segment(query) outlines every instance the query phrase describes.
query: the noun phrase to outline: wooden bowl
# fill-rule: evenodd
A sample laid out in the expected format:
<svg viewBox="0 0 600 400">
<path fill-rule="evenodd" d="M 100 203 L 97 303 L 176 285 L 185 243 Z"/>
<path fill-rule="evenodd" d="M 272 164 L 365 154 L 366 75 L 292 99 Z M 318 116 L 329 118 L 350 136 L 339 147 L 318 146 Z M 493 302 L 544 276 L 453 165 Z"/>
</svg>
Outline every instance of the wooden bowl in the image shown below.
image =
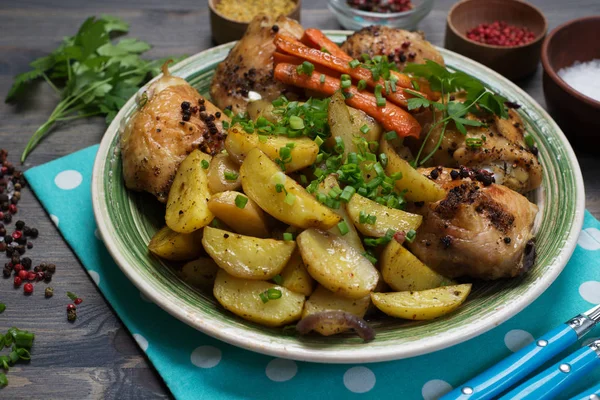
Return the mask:
<svg viewBox="0 0 600 400">
<path fill-rule="evenodd" d="M 597 147 L 588 146 L 600 143 L 600 102 L 589 97 L 577 91 L 565 82 L 557 73 L 560 69 L 570 66 L 576 61 L 584 62 L 600 58 L 600 43 L 597 39 L 600 35 L 600 16 L 593 16 L 573 20 L 558 27 L 551 32 L 544 42 L 542 47 L 543 83 L 544 93 L 548 109 L 567 135 L 572 144 L 580 148 L 584 147 L 592 151 L 597 151 Z"/>
<path fill-rule="evenodd" d="M 209 7 L 212 36 L 217 44 L 221 44 L 233 41 L 238 40 L 242 37 L 250 23 L 235 21 L 216 11 L 216 6 L 221 0 L 209 0 L 208 3 Z M 293 0 L 296 4 L 293 10 L 286 16 L 289 18 L 300 21 L 301 0 Z"/>
<path fill-rule="evenodd" d="M 511 80 L 519 79 L 534 73 L 539 62 L 542 42 L 547 30 L 547 22 L 541 11 L 535 7 L 523 1 L 517 0 L 465 0 L 454 5 L 448 13 L 445 42 L 445 47 L 490 67 Z M 535 40 L 525 45 L 509 47 L 490 45 L 471 40 L 466 37 L 466 32 L 481 23 L 491 23 L 495 21 L 505 21 L 510 24 L 527 28 L 535 34 Z"/>
</svg>

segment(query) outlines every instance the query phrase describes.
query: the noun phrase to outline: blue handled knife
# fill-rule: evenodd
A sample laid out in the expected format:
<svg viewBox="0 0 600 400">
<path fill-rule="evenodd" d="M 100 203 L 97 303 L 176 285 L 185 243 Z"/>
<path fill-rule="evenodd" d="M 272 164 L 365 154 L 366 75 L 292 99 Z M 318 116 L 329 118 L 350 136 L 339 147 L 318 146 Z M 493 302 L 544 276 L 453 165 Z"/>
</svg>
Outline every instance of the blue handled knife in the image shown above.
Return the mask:
<svg viewBox="0 0 600 400">
<path fill-rule="evenodd" d="M 590 344 L 582 348 L 546 370 L 522 384 L 499 399 L 502 400 L 543 400 L 552 399 L 575 383 L 586 376 L 595 368 L 600 366 L 600 340 L 595 340 Z"/>
<path fill-rule="evenodd" d="M 571 319 L 564 324 L 547 333 L 529 345 L 500 362 L 486 371 L 445 395 L 439 400 L 480 400 L 493 399 L 528 376 L 540 366 L 554 357 L 591 331 L 600 320 L 600 304 L 590 310 Z"/>
<path fill-rule="evenodd" d="M 600 400 L 600 384 L 586 390 L 570 399 L 571 400 Z"/>
</svg>

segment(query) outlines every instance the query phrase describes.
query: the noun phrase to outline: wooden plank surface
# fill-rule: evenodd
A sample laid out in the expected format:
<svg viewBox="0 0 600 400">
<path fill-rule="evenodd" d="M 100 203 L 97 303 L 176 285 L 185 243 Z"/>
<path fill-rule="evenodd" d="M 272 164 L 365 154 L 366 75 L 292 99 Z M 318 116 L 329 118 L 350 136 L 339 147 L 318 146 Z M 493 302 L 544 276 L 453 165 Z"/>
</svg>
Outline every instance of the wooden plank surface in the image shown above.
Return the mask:
<svg viewBox="0 0 600 400">
<path fill-rule="evenodd" d="M 58 293 L 70 290 L 86 298 L 76 324 L 66 322 L 65 299 L 44 300 L 41 292 L 25 299 L 21 290 L 13 290 L 10 281 L 0 279 L 0 301 L 7 304 L 7 309 L 0 317 L 0 331 L 14 325 L 37 332 L 34 360 L 30 363 L 10 370 L 10 386 L 0 391 L 0 398 L 12 399 L 41 398 L 81 399 L 86 398 L 121 399 L 144 399 L 167 398 L 171 396 L 165 385 L 91 281 L 38 202 L 29 190 L 25 190 L 20 205 L 20 217 L 29 224 L 37 226 L 41 233 L 29 255 L 40 262 L 45 260 L 55 263 L 58 271 L 52 283 Z M 62 37 L 72 35 L 87 16 L 107 13 L 121 17 L 131 24 L 130 34 L 154 45 L 148 56 L 153 57 L 196 53 L 212 46 L 206 1 L 177 0 L 168 2 L 156 0 L 133 1 L 111 0 L 26 0 L 18 1 L 0 0 L 0 97 L 4 97 L 10 86 L 14 75 L 27 69 L 30 61 L 46 54 L 58 45 Z M 16 106 L 0 105 L 0 148 L 6 148 L 16 160 L 32 132 L 43 122 L 56 103 L 56 98 L 48 86 L 41 84 L 32 88 L 27 103 Z M 38 165 L 99 142 L 105 129 L 103 118 L 74 122 L 56 130 L 30 156 L 24 168 Z M 543 10 L 548 19 L 550 29 L 573 18 L 600 13 L 600 3 L 596 0 L 537 0 L 532 2 Z M 595 155 L 577 151 L 585 179 L 587 207 L 596 217 L 600 217 L 600 162 Z M 303 0 L 302 21 L 304 25 L 327 29 L 341 29 L 323 0 Z M 439 0 L 432 12 L 419 26 L 435 45 L 443 45 L 446 15 L 454 0 Z M 534 76 L 518 83 L 535 99 L 544 106 L 540 67 Z"/>
</svg>

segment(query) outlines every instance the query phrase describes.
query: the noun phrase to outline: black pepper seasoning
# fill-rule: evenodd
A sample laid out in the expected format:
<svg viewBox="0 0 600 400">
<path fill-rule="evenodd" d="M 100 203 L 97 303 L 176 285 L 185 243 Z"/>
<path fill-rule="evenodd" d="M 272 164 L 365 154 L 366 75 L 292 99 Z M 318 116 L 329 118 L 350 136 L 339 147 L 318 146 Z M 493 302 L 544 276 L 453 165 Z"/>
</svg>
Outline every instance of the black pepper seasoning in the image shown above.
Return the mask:
<svg viewBox="0 0 600 400">
<path fill-rule="evenodd" d="M 506 244 L 510 244 L 511 243 L 511 239 L 510 237 L 506 237 L 505 236 L 504 241 Z"/>
<path fill-rule="evenodd" d="M 460 175 L 458 171 L 456 170 L 452 170 L 450 173 L 450 177 L 451 175 L 452 180 L 454 180 L 458 179 Z"/>
</svg>

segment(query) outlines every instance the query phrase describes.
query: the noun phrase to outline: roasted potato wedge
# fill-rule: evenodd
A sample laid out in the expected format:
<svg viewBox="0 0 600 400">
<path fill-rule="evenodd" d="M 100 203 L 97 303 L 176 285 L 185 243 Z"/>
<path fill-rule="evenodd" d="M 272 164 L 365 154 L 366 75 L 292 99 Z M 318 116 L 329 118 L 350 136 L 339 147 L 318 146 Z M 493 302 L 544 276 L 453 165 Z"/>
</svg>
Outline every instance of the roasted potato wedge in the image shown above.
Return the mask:
<svg viewBox="0 0 600 400">
<path fill-rule="evenodd" d="M 345 221 L 349 231 L 344 236 L 341 233 L 337 224 L 328 230 L 330 232 L 344 238 L 346 241 L 362 253 L 365 251 L 361 240 L 355 227 L 346 210 L 346 205 L 342 202 L 339 209 L 332 210 L 341 217 Z M 325 180 L 319 184 L 317 191 L 326 195 L 334 188 L 340 188 L 337 180 L 334 175 L 330 175 L 325 178 Z"/>
<path fill-rule="evenodd" d="M 356 109 L 352 107 L 348 107 L 353 128 L 354 132 L 364 138 L 368 142 L 374 141 L 378 142 L 380 138 L 383 133 L 383 129 L 381 125 L 371 117 L 361 110 Z M 368 128 L 368 131 L 363 134 L 360 130 L 365 124 Z"/>
<path fill-rule="evenodd" d="M 288 262 L 296 246 L 295 241 L 280 241 L 272 239 L 264 239 L 241 235 L 210 227 L 205 227 L 202 242 L 206 251 L 219 266 L 235 277 L 258 280 L 268 280 L 280 273 Z"/>
<path fill-rule="evenodd" d="M 278 165 L 259 149 L 255 148 L 249 152 L 240 169 L 242 184 L 245 194 L 259 205 L 263 210 L 284 223 L 302 228 L 317 227 L 323 229 L 329 229 L 338 223 L 341 219 L 338 215 L 328 208 L 321 204 L 300 185 L 292 179 L 283 174 Z M 293 203 L 286 202 L 286 192 L 295 197 Z M 285 191 L 277 192 L 276 187 L 277 183 L 284 185 Z"/>
<path fill-rule="evenodd" d="M 174 231 L 181 233 L 190 233 L 199 229 L 209 224 L 214 217 L 208 208 L 208 201 L 210 197 L 210 192 L 208 186 L 207 172 L 201 165 L 202 161 L 211 162 L 211 156 L 196 149 L 186 157 L 179 167 L 169 193 L 165 217 L 167 226 Z"/>
<path fill-rule="evenodd" d="M 405 199 L 411 201 L 416 201 L 435 202 L 446 197 L 446 193 L 444 189 L 436 183 L 420 173 L 406 161 L 400 157 L 385 138 L 380 141 L 380 147 L 379 151 L 385 153 L 388 159 L 387 165 L 385 171 L 388 176 L 398 172 L 402 173 L 402 179 L 396 180 L 395 187 L 401 191 L 407 190 L 404 194 Z"/>
<path fill-rule="evenodd" d="M 379 265 L 384 281 L 395 291 L 419 291 L 436 288 L 445 285 L 451 285 L 453 282 L 434 271 L 424 264 L 415 256 L 409 251 L 396 241 L 392 240 L 386 246 L 379 260 Z"/>
<path fill-rule="evenodd" d="M 293 253 L 288 263 L 281 272 L 281 285 L 292 291 L 309 296 L 313 291 L 314 285 L 314 281 L 308 272 L 300 254 L 297 248 Z"/>
<path fill-rule="evenodd" d="M 384 237 L 389 229 L 406 232 L 412 229 L 416 230 L 422 222 L 422 216 L 391 208 L 368 199 L 355 193 L 348 203 L 346 208 L 349 215 L 357 229 L 366 236 L 379 237 Z M 376 220 L 372 224 L 360 222 L 360 215 L 361 211 L 368 215 L 375 216 Z"/>
<path fill-rule="evenodd" d="M 362 298 L 356 299 L 351 299 L 340 296 L 333 293 L 321 286 L 318 286 L 309 298 L 306 300 L 302 316 L 304 318 L 312 314 L 327 311 L 344 311 L 355 315 L 361 318 L 364 316 L 371 302 L 369 295 Z M 314 330 L 324 336 L 328 336 L 346 331 L 348 329 L 344 326 L 328 325 L 316 326 Z"/>
<path fill-rule="evenodd" d="M 255 133 L 246 133 L 240 126 L 236 125 L 231 128 L 225 141 L 225 147 L 232 159 L 241 165 L 251 149 L 258 148 L 261 150 L 272 160 L 276 160 L 281 158 L 280 149 L 292 145 L 290 161 L 285 163 L 285 172 L 289 173 L 295 171 L 305 168 L 311 165 L 315 162 L 319 149 L 318 145 L 311 139 L 307 137 L 290 138 L 286 136 L 278 135 L 273 135 L 261 137 Z"/>
<path fill-rule="evenodd" d="M 269 122 L 277 123 L 280 117 L 273 113 L 274 107 L 271 101 L 265 100 L 256 100 L 248 103 L 246 111 L 251 119 L 255 121 L 260 117 L 265 117 Z"/>
<path fill-rule="evenodd" d="M 166 226 L 155 233 L 148 246 L 149 251 L 161 258 L 174 261 L 190 260 L 199 256 L 204 252 L 201 245 L 202 237 L 202 230 L 189 234 L 183 234 L 176 232 Z"/>
<path fill-rule="evenodd" d="M 311 228 L 304 231 L 296 238 L 303 259 L 311 276 L 327 289 L 341 296 L 356 299 L 367 296 L 377 285 L 379 278 L 379 273 L 368 259 L 341 237 L 328 232 Z"/>
<path fill-rule="evenodd" d="M 227 153 L 219 153 L 213 157 L 210 163 L 207 174 L 208 178 L 208 186 L 211 193 L 218 193 L 228 191 L 237 190 L 241 188 L 241 180 L 239 176 L 239 165 L 232 160 Z M 231 179 L 235 176 L 235 179 Z"/>
<path fill-rule="evenodd" d="M 243 318 L 267 326 L 276 327 L 288 324 L 300 318 L 305 300 L 305 296 L 270 282 L 237 278 L 228 274 L 225 270 L 219 269 L 214 286 L 213 293 L 218 302 L 226 309 Z M 281 291 L 281 297 L 264 303 L 259 295 L 270 289 Z"/>
<path fill-rule="evenodd" d="M 447 286 L 421 291 L 412 291 L 381 293 L 372 293 L 371 298 L 376 307 L 388 315 L 394 317 L 412 320 L 428 320 L 437 318 L 447 314 L 458 308 L 467 298 L 471 289 L 471 284 L 461 284 L 463 285 Z"/>
<path fill-rule="evenodd" d="M 216 275 L 219 269 L 218 265 L 210 257 L 202 257 L 200 258 L 186 263 L 178 273 L 179 277 L 187 283 L 204 291 L 212 291 Z"/>
<path fill-rule="evenodd" d="M 225 191 L 213 195 L 210 199 L 208 203 L 209 210 L 218 218 L 233 229 L 234 231 L 243 235 L 252 236 L 262 238 L 268 237 L 269 233 L 267 217 L 261 208 L 252 200 L 240 192 L 232 191 Z M 236 205 L 236 199 L 239 196 L 247 200 L 245 205 L 242 209 Z"/>
<path fill-rule="evenodd" d="M 352 152 L 357 152 L 357 148 L 354 142 L 354 138 L 360 134 L 360 127 L 357 129 L 353 126 L 349 110 L 341 91 L 337 91 L 330 99 L 330 102 L 328 108 L 328 122 L 331 132 L 331 136 L 326 143 L 332 148 L 335 144 L 335 139 L 340 138 L 344 144 L 344 156 Z"/>
</svg>

